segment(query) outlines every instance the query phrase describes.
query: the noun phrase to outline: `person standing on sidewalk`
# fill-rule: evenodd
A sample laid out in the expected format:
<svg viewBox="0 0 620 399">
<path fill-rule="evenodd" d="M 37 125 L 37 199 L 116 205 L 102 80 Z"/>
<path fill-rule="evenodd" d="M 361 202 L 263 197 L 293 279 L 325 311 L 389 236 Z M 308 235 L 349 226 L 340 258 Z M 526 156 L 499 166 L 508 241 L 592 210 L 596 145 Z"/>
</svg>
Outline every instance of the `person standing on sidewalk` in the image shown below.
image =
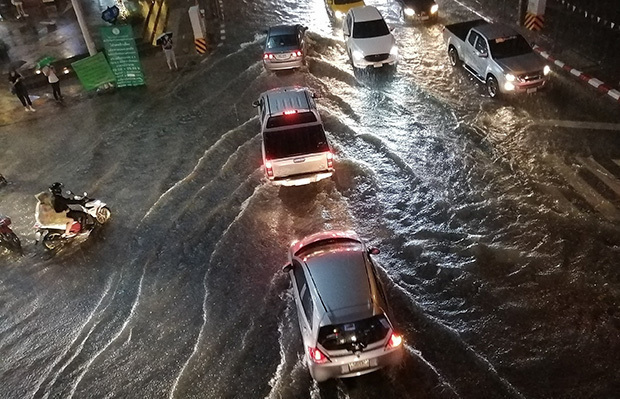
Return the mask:
<svg viewBox="0 0 620 399">
<path fill-rule="evenodd" d="M 14 68 L 9 71 L 9 81 L 11 84 L 11 92 L 16 95 L 20 100 L 26 111 L 36 112 L 32 105 L 31 101 L 22 77 Z"/>
<path fill-rule="evenodd" d="M 25 13 L 25 11 L 23 7 L 23 1 L 21 0 L 11 0 L 11 2 L 16 8 L 18 14 L 16 18 L 19 19 L 22 17 L 28 17 L 29 15 Z"/>
<path fill-rule="evenodd" d="M 57 102 L 61 102 L 63 99 L 60 88 L 59 79 L 56 73 L 54 66 L 50 64 L 46 66 L 41 70 L 44 75 L 48 78 L 48 81 L 52 87 L 53 95 Z"/>
<path fill-rule="evenodd" d="M 178 67 L 173 47 L 173 42 L 171 36 L 164 36 L 161 41 L 163 50 L 165 54 L 167 63 L 171 71 L 173 69 L 172 65 L 174 64 L 174 69 L 178 69 Z"/>
</svg>

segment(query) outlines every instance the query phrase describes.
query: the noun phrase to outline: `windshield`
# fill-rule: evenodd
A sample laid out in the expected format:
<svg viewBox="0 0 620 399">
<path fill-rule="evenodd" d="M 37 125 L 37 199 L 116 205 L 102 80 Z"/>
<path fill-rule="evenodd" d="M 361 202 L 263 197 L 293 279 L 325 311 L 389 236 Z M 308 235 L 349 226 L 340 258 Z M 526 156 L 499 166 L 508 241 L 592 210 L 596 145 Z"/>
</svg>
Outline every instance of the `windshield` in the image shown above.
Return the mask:
<svg viewBox="0 0 620 399">
<path fill-rule="evenodd" d="M 496 59 L 499 59 L 517 56 L 530 53 L 532 50 L 528 42 L 520 35 L 504 38 L 499 38 L 489 41 L 491 55 Z"/>
<path fill-rule="evenodd" d="M 334 0 L 334 4 L 337 5 L 342 5 L 346 4 L 357 3 L 361 1 L 362 0 Z"/>
<path fill-rule="evenodd" d="M 292 34 L 293 35 L 286 35 L 270 36 L 267 42 L 267 48 L 270 49 L 281 47 L 288 47 L 297 46 L 297 42 L 296 35 Z"/>
<path fill-rule="evenodd" d="M 390 33 L 389 29 L 387 25 L 383 19 L 376 20 L 360 22 L 355 22 L 353 29 L 353 38 L 369 38 L 388 35 Z"/>
<path fill-rule="evenodd" d="M 276 131 L 268 131 L 264 133 L 264 142 L 265 154 L 268 159 L 274 159 L 297 156 L 330 151 L 322 125 L 318 125 L 307 126 L 284 130 Z"/>
<path fill-rule="evenodd" d="M 371 344 L 384 339 L 388 333 L 390 328 L 390 324 L 384 315 L 378 315 L 373 317 L 350 323 L 325 326 L 320 328 L 318 341 L 326 350 L 361 350 Z"/>
</svg>

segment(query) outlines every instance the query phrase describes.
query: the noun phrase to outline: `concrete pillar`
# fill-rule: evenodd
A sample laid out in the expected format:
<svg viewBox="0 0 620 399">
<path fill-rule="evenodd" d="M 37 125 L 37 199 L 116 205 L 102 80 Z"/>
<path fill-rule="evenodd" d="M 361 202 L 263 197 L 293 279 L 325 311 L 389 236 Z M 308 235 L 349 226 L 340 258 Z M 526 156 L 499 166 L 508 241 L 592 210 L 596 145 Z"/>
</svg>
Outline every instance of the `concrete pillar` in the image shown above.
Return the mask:
<svg viewBox="0 0 620 399">
<path fill-rule="evenodd" d="M 89 52 L 90 56 L 97 55 L 96 47 L 93 41 L 88 28 L 86 21 L 85 21 L 81 5 L 79 0 L 71 0 L 74 10 L 76 14 L 77 20 L 83 35 L 87 48 Z"/>
</svg>

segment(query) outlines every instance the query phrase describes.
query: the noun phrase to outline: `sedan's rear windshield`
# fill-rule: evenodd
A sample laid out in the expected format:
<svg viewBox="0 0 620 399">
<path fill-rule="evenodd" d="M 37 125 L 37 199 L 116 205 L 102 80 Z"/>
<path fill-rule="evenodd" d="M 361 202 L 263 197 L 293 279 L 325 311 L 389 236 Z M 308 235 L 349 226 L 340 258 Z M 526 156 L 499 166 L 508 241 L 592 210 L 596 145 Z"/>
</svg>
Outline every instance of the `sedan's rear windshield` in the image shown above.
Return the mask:
<svg viewBox="0 0 620 399">
<path fill-rule="evenodd" d="M 296 112 L 294 113 L 281 115 L 269 117 L 266 124 L 266 128 L 271 128 L 308 123 L 316 122 L 317 120 L 316 116 L 311 112 Z"/>
<path fill-rule="evenodd" d="M 290 47 L 298 45 L 297 41 L 297 37 L 294 33 L 289 35 L 270 36 L 267 42 L 267 48 L 272 49 L 282 47 Z"/>
<path fill-rule="evenodd" d="M 353 29 L 353 38 L 369 38 L 383 36 L 390 34 L 389 28 L 383 19 L 379 19 L 377 20 L 359 22 L 355 22 Z"/>
<path fill-rule="evenodd" d="M 320 124 L 308 126 L 276 131 L 268 131 L 264 133 L 264 140 L 265 154 L 268 159 L 276 159 L 329 151 L 329 147 L 327 141 L 324 130 Z"/>
<path fill-rule="evenodd" d="M 490 49 L 493 58 L 498 59 L 506 58 L 531 53 L 532 49 L 527 41 L 521 35 L 511 36 L 512 37 L 494 39 L 489 41 Z"/>
<path fill-rule="evenodd" d="M 384 315 L 378 315 L 369 318 L 354 322 L 320 327 L 318 341 L 326 350 L 358 350 L 363 349 L 369 345 L 375 343 L 384 339 L 388 333 L 390 328 L 389 322 Z"/>
</svg>

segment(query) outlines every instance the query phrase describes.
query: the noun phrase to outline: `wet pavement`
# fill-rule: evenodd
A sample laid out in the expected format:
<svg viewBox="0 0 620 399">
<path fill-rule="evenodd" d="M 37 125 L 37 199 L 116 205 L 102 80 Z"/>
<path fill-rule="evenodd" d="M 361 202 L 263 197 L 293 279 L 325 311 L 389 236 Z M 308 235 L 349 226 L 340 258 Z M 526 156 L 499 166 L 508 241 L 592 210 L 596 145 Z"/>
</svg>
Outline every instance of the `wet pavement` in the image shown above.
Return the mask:
<svg viewBox="0 0 620 399">
<path fill-rule="evenodd" d="M 187 61 L 179 73 L 168 73 L 159 52 L 149 62 L 163 82 L 73 102 L 61 112 L 42 112 L 22 123 L 0 126 L 0 169 L 12 183 L 0 190 L 0 209 L 11 217 L 28 255 L 24 258 L 0 257 L 0 349 L 2 353 L 0 397 L 17 398 L 377 398 L 561 398 L 616 399 L 616 366 L 620 353 L 620 282 L 615 268 L 620 255 L 620 148 L 617 143 L 618 109 L 563 73 L 553 73 L 551 91 L 494 102 L 470 76 L 449 66 L 440 25 L 404 23 L 389 3 L 374 1 L 394 29 L 402 60 L 394 72 L 353 73 L 345 52 L 340 28 L 328 19 L 322 0 L 291 2 L 230 0 L 224 3 L 227 41 L 207 58 Z M 290 241 L 320 230 L 351 228 L 383 252 L 377 258 L 396 326 L 405 338 L 406 355 L 402 366 L 353 379 L 316 384 L 308 375 L 288 279 L 280 270 Z M 307 85 L 321 95 L 317 101 L 335 157 L 335 178 L 299 188 L 278 188 L 267 183 L 261 170 L 260 129 L 252 103 L 263 90 L 286 85 Z M 33 243 L 33 195 L 55 180 L 76 191 L 85 190 L 111 205 L 112 221 L 93 240 L 49 254 Z M 308 66 L 297 72 L 275 74 L 266 72 L 261 64 L 263 28 L 282 22 L 308 25 Z M 441 25 L 476 17 L 458 3 L 442 1 Z"/>
</svg>

